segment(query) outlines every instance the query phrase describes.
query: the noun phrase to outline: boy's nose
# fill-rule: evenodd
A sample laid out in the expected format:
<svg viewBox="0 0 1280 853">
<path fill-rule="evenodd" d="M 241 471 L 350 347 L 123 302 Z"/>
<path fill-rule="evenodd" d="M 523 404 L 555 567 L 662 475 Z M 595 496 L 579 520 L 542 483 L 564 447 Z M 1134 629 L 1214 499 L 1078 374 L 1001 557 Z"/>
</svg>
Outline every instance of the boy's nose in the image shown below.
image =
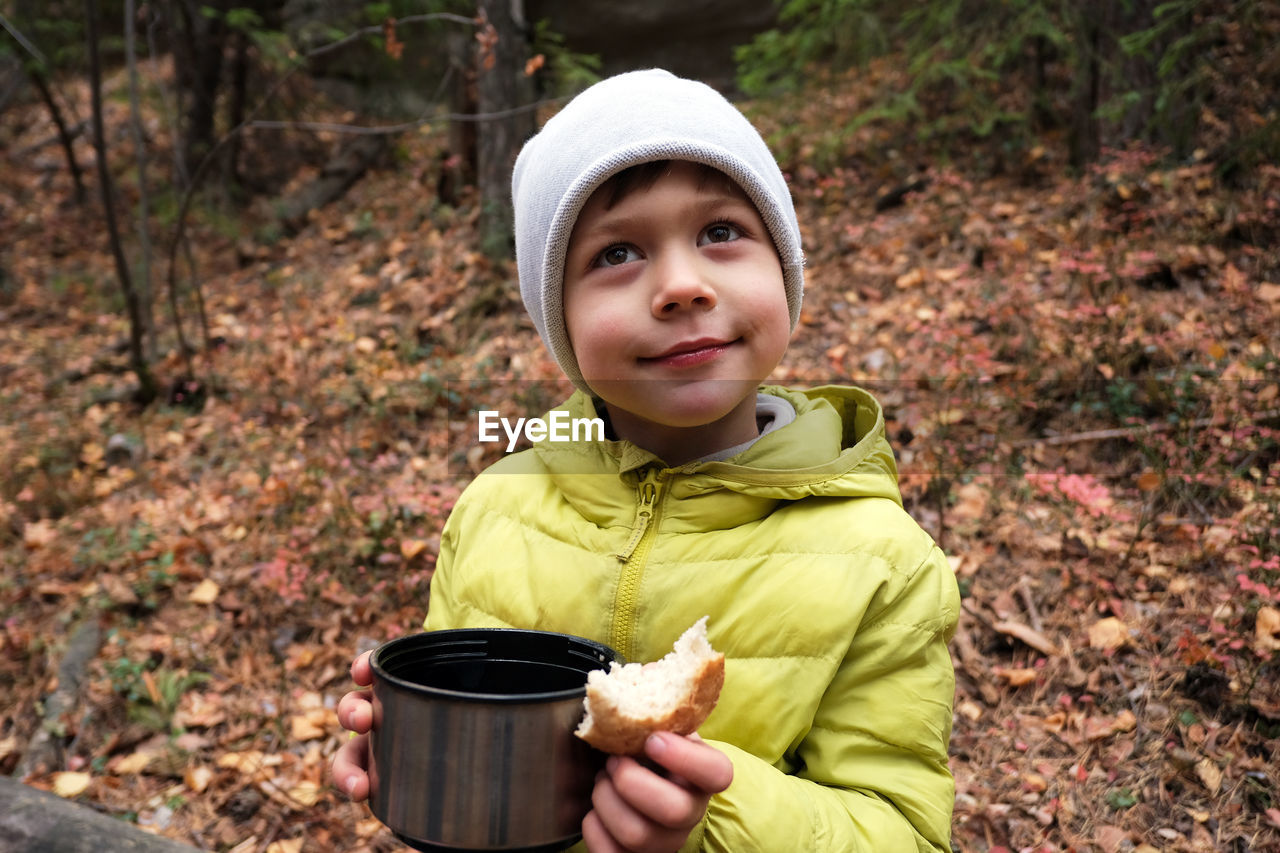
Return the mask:
<svg viewBox="0 0 1280 853">
<path fill-rule="evenodd" d="M 667 316 L 683 310 L 694 309 L 708 310 L 715 307 L 717 301 L 715 290 L 705 276 L 701 274 L 695 261 L 691 258 L 667 256 L 657 267 L 658 283 L 653 296 L 652 309 L 654 315 L 658 317 Z"/>
</svg>

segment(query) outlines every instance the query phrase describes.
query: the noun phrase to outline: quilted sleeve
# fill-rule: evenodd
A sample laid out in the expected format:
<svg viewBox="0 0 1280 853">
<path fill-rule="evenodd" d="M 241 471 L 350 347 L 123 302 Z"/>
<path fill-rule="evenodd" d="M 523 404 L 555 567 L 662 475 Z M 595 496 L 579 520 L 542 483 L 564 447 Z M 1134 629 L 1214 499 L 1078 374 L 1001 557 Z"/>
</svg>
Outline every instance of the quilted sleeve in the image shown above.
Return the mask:
<svg viewBox="0 0 1280 853">
<path fill-rule="evenodd" d="M 866 616 L 822 700 L 810 730 L 797 749 L 798 771 L 791 776 L 729 744 L 715 743 L 734 761 L 734 781 L 727 791 L 713 798 L 706 820 L 685 850 L 949 851 L 955 785 L 947 764 L 954 692 L 954 674 L 947 644 L 955 629 L 960 601 L 954 576 L 941 551 L 934 546 L 897 594 Z"/>
</svg>

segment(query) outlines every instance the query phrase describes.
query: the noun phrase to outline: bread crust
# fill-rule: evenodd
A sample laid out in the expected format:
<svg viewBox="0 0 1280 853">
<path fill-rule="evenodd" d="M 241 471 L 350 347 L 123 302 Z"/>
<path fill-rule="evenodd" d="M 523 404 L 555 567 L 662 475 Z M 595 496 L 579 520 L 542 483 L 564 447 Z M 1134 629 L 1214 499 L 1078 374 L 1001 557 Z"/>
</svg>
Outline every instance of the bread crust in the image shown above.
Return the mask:
<svg viewBox="0 0 1280 853">
<path fill-rule="evenodd" d="M 597 749 L 612 754 L 633 755 L 642 753 L 645 741 L 650 734 L 659 731 L 668 731 L 683 735 L 692 734 L 704 722 L 716 705 L 724 682 L 725 659 L 723 654 L 714 650 L 700 658 L 690 680 L 688 691 L 672 700 L 660 712 L 638 716 L 626 713 L 607 697 L 599 677 L 589 680 L 585 702 L 587 714 L 575 734 Z M 649 665 L 654 666 L 665 663 L 660 661 Z"/>
</svg>

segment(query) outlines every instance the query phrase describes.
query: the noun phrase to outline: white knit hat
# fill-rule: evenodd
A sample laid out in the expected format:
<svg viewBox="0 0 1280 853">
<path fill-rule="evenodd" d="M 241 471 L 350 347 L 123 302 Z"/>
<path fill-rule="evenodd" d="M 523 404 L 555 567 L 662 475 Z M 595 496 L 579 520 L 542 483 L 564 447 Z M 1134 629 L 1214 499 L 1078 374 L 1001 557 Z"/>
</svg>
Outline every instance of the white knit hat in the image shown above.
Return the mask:
<svg viewBox="0 0 1280 853">
<path fill-rule="evenodd" d="M 578 95 L 525 144 L 515 164 L 512 181 L 516 251 L 522 297 L 540 335 L 571 382 L 587 391 L 566 327 L 563 298 L 564 267 L 569 240 L 576 219 L 592 192 L 614 174 L 637 164 L 668 159 L 696 162 L 716 168 L 734 180 L 754 203 L 770 233 L 780 257 L 792 328 L 798 320 L 803 292 L 803 256 L 799 226 L 785 179 L 762 137 L 739 110 L 708 85 L 656 69 L 624 73 L 597 83 Z"/>
</svg>

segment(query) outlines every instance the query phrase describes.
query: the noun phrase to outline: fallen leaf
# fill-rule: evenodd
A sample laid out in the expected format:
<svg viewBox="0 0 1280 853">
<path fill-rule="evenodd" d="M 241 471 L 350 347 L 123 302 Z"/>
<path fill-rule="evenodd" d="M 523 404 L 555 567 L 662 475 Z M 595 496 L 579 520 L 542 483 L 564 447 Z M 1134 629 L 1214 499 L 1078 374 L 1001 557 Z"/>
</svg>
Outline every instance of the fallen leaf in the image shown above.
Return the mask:
<svg viewBox="0 0 1280 853">
<path fill-rule="evenodd" d="M 292 738 L 297 741 L 304 741 L 322 738 L 327 735 L 331 727 L 337 723 L 336 713 L 328 709 L 320 708 L 292 716 L 290 720 L 290 729 Z"/>
<path fill-rule="evenodd" d="M 1263 606 L 1257 611 L 1255 626 L 1255 649 L 1261 654 L 1266 652 L 1280 650 L 1280 609 L 1269 606 Z"/>
<path fill-rule="evenodd" d="M 174 715 L 173 724 L 182 728 L 209 728 L 225 721 L 226 717 L 222 697 L 216 694 L 191 691 L 184 694 Z"/>
<path fill-rule="evenodd" d="M 1122 733 L 1131 731 L 1136 727 L 1137 721 L 1135 715 L 1127 709 L 1122 711 L 1114 717 L 1089 717 L 1084 724 L 1084 735 L 1087 740 L 1094 741 L 1104 739 Z"/>
<path fill-rule="evenodd" d="M 302 781 L 288 790 L 288 796 L 293 803 L 300 807 L 308 808 L 315 805 L 319 800 L 322 789 L 318 783 L 311 781 Z"/>
<path fill-rule="evenodd" d="M 1060 654 L 1058 647 L 1054 643 L 1041 633 L 1026 625 L 1021 623 L 1006 620 L 995 623 L 992 627 L 998 632 L 1016 638 L 1032 648 L 1047 655 L 1056 656 Z"/>
<path fill-rule="evenodd" d="M 1129 833 L 1120 827 L 1109 825 L 1102 825 L 1095 830 L 1094 838 L 1105 853 L 1117 853 L 1126 847 L 1130 840 Z"/>
<path fill-rule="evenodd" d="M 219 757 L 216 762 L 216 766 L 222 769 L 233 769 L 246 775 L 255 775 L 266 768 L 276 766 L 282 763 L 282 758 L 278 755 L 268 755 L 259 750 L 245 750 L 247 751 L 226 753 Z"/>
<path fill-rule="evenodd" d="M 1130 640 L 1129 629 L 1123 621 L 1114 617 L 1108 617 L 1095 622 L 1088 630 L 1089 644 L 1091 648 L 1113 651 L 1127 644 Z"/>
<path fill-rule="evenodd" d="M 1204 758 L 1196 764 L 1196 773 L 1207 790 L 1212 794 L 1216 794 L 1220 789 L 1223 775 L 1221 770 L 1210 758 Z"/>
<path fill-rule="evenodd" d="M 53 774 L 52 781 L 52 789 L 54 793 L 63 798 L 73 798 L 85 792 L 91 783 L 91 775 L 86 772 L 64 771 Z"/>
<path fill-rule="evenodd" d="M 111 768 L 116 775 L 136 775 L 143 772 L 156 756 L 154 752 L 147 750 L 140 750 L 115 761 Z"/>
<path fill-rule="evenodd" d="M 23 530 L 23 542 L 26 547 L 34 550 L 45 546 L 51 543 L 56 539 L 57 533 L 52 521 L 45 519 L 26 524 Z"/>
<path fill-rule="evenodd" d="M 957 492 L 957 499 L 951 513 L 959 520 L 968 521 L 974 521 L 982 518 L 986 511 L 988 494 L 986 489 L 975 483 L 969 483 L 960 487 Z"/>
<path fill-rule="evenodd" d="M 907 289 L 921 285 L 925 279 L 924 271 L 920 268 L 916 268 L 909 272 L 898 277 L 895 281 L 895 286 L 900 289 Z"/>
<path fill-rule="evenodd" d="M 400 551 L 405 560 L 411 560 L 423 552 L 427 547 L 427 541 L 416 539 L 406 539 L 401 541 L 400 546 Z"/>
<path fill-rule="evenodd" d="M 208 787 L 214 776 L 213 770 L 204 765 L 195 765 L 187 768 L 183 775 L 184 782 L 191 791 L 198 794 L 204 792 Z"/>
<path fill-rule="evenodd" d="M 1038 671 L 1032 668 L 1008 668 L 996 666 L 992 668 L 993 674 L 1007 682 L 1010 686 L 1018 687 L 1034 682 L 1038 676 Z"/>
<path fill-rule="evenodd" d="M 1162 478 L 1156 471 L 1148 469 L 1144 471 L 1137 477 L 1136 484 L 1141 491 L 1146 492 L 1153 492 L 1161 486 Z"/>
<path fill-rule="evenodd" d="M 217 599 L 220 592 L 220 588 L 218 584 L 210 579 L 206 578 L 200 582 L 197 586 L 188 596 L 187 600 L 192 603 L 206 605 L 214 603 Z"/>
</svg>

